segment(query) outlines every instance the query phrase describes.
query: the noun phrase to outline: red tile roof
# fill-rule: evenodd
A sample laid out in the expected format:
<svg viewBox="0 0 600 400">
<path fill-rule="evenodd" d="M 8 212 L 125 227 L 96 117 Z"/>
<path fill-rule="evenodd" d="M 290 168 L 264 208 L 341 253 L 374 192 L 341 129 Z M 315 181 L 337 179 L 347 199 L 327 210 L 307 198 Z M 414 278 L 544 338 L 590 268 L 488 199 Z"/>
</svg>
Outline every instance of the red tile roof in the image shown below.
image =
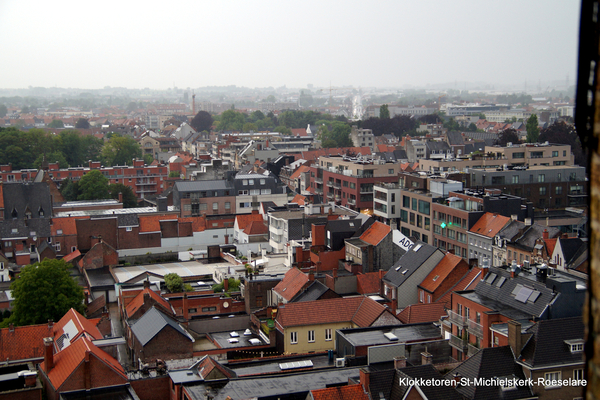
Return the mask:
<svg viewBox="0 0 600 400">
<path fill-rule="evenodd" d="M 266 224 L 262 219 L 262 215 L 261 217 L 261 221 L 254 221 L 250 222 L 244 230 L 244 232 L 248 235 L 257 235 L 264 234 L 268 232 L 268 228 Z"/>
<path fill-rule="evenodd" d="M 379 272 L 372 272 L 368 273 L 362 274 L 357 275 L 357 292 L 361 294 L 378 294 L 380 291 L 381 280 L 379 276 Z"/>
<path fill-rule="evenodd" d="M 39 325 L 34 325 L 18 327 L 14 327 L 12 332 L 7 328 L 0 329 L 0 359 L 2 362 L 38 358 L 44 358 L 44 349 L 43 338 L 53 336 L 52 328 L 48 328 L 48 324 L 41 324 Z"/>
<path fill-rule="evenodd" d="M 309 280 L 308 276 L 301 271 L 300 269 L 296 268 L 291 268 L 285 275 L 281 282 L 278 283 L 273 289 L 274 291 L 286 300 L 289 301 L 300 291 Z"/>
<path fill-rule="evenodd" d="M 46 373 L 53 386 L 58 390 L 65 382 L 81 365 L 89 356 L 93 356 L 108 366 L 114 372 L 114 376 L 107 377 L 105 373 L 101 374 L 91 374 L 91 387 L 101 387 L 114 384 L 114 378 L 123 379 L 123 383 L 126 383 L 128 378 L 123 368 L 116 359 L 93 344 L 87 337 L 83 336 L 61 351 L 54 355 L 54 368 Z M 46 368 L 45 362 L 41 362 L 40 367 L 45 372 Z M 107 382 L 102 381 L 107 379 Z"/>
<path fill-rule="evenodd" d="M 360 239 L 374 246 L 376 246 L 392 231 L 390 226 L 377 221 L 376 220 L 360 237 Z"/>
<path fill-rule="evenodd" d="M 252 222 L 263 222 L 264 220 L 263 216 L 261 214 L 257 213 L 255 214 L 244 214 L 236 215 L 236 220 L 238 227 L 238 229 L 242 231 Z"/>
<path fill-rule="evenodd" d="M 369 327 L 386 309 L 384 306 L 365 296 L 358 296 L 354 297 L 329 299 L 306 302 L 288 303 L 279 307 L 277 314 L 277 323 L 284 328 L 294 326 L 298 326 L 322 324 L 348 322 L 352 322 L 360 327 Z"/>
<path fill-rule="evenodd" d="M 306 128 L 293 128 L 292 130 L 291 128 L 292 136 L 296 137 L 299 136 L 307 136 L 307 133 Z"/>
<path fill-rule="evenodd" d="M 428 291 L 432 293 L 436 291 L 440 285 L 463 259 L 460 257 L 453 254 L 447 253 L 425 278 L 420 284 L 419 286 Z"/>
<path fill-rule="evenodd" d="M 291 203 L 295 203 L 301 205 L 303 205 L 307 204 L 307 197 L 300 194 L 296 194 L 292 200 Z"/>
<path fill-rule="evenodd" d="M 436 302 L 443 303 L 447 307 L 451 307 L 451 293 L 454 291 L 473 290 L 480 281 L 481 275 L 482 270 L 478 267 L 474 267 L 455 285 L 446 292 L 443 296 L 439 298 Z"/>
<path fill-rule="evenodd" d="M 378 144 L 377 146 L 378 152 L 392 152 L 396 150 L 396 147 L 394 146 L 389 145 L 385 144 Z"/>
<path fill-rule="evenodd" d="M 139 221 L 139 233 L 157 232 L 161 231 L 160 230 L 160 221 L 165 220 L 170 220 L 177 219 L 177 215 L 139 215 L 138 219 Z"/>
<path fill-rule="evenodd" d="M 551 257 L 552 255 L 557 242 L 557 238 L 552 238 L 554 239 L 544 239 L 548 252 L 548 256 Z"/>
<path fill-rule="evenodd" d="M 184 218 L 179 218 L 179 222 L 191 222 L 192 224 L 192 228 L 193 232 L 202 232 L 207 229 L 206 228 L 206 221 L 204 217 L 188 217 Z"/>
<path fill-rule="evenodd" d="M 369 400 L 369 396 L 365 393 L 363 389 L 362 384 L 357 384 L 353 385 L 331 387 L 322 389 L 311 390 L 312 398 L 315 400 Z"/>
<path fill-rule="evenodd" d="M 74 250 L 76 251 L 72 252 L 64 257 L 63 256 L 63 260 L 66 262 L 69 262 L 76 258 L 80 256 L 81 254 L 79 250 Z"/>
<path fill-rule="evenodd" d="M 439 321 L 441 317 L 447 315 L 446 308 L 444 303 L 421 303 L 410 305 L 397 315 L 402 323 L 407 324 Z"/>
<path fill-rule="evenodd" d="M 70 322 L 74 325 L 78 332 L 76 336 L 69 336 L 70 341 L 72 341 L 83 333 L 86 332 L 95 339 L 102 339 L 103 337 L 95 323 L 87 319 L 75 310 L 72 308 L 54 325 L 53 332 L 54 330 L 54 337 L 57 338 L 64 333 L 64 329 L 67 324 L 71 325 Z"/>
<path fill-rule="evenodd" d="M 144 304 L 144 294 L 148 293 L 147 294 L 166 311 L 173 312 L 170 303 L 161 296 L 149 288 L 145 288 L 127 305 L 126 310 L 126 317 L 129 318 L 134 315 L 137 310 Z"/>
<path fill-rule="evenodd" d="M 52 236 L 71 235 L 77 235 L 76 222 L 77 219 L 89 219 L 89 217 L 85 217 L 68 217 L 52 218 L 51 230 Z M 62 230 L 62 234 L 58 234 L 58 230 Z"/>
<path fill-rule="evenodd" d="M 310 170 L 311 169 L 307 166 L 303 166 L 305 165 L 301 166 L 297 169 L 291 174 L 289 179 L 291 180 L 299 178 L 302 173 L 309 172 Z"/>
<path fill-rule="evenodd" d="M 483 214 L 474 226 L 470 230 L 470 232 L 482 235 L 491 238 L 495 236 L 498 232 L 508 224 L 511 220 L 511 218 L 500 215 L 487 212 L 488 213 Z"/>
</svg>

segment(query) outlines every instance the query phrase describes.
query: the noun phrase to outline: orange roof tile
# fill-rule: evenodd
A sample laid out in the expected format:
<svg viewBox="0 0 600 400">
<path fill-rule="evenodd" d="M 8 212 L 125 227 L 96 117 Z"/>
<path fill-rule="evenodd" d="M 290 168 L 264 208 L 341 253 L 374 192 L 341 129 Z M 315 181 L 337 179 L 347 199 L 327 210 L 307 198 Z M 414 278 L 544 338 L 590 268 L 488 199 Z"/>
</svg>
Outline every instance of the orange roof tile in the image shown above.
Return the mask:
<svg viewBox="0 0 600 400">
<path fill-rule="evenodd" d="M 68 217 L 52 218 L 51 230 L 52 236 L 71 235 L 77 235 L 76 222 L 77 219 L 90 219 L 86 216 L 82 216 L 80 217 Z M 63 232 L 60 235 L 58 232 L 59 230 Z"/>
<path fill-rule="evenodd" d="M 372 294 L 379 293 L 380 291 L 381 280 L 379 276 L 379 272 L 372 272 L 368 273 L 362 274 L 357 275 L 357 289 L 358 293 L 363 294 Z"/>
<path fill-rule="evenodd" d="M 191 222 L 192 224 L 192 228 L 193 232 L 203 232 L 206 228 L 206 221 L 204 217 L 202 216 L 198 216 L 200 217 L 193 217 L 179 218 L 180 223 L 181 222 Z"/>
<path fill-rule="evenodd" d="M 503 228 L 509 223 L 511 219 L 507 217 L 500 215 L 487 212 L 483 215 L 480 218 L 474 226 L 470 230 L 470 232 L 482 235 L 487 237 L 492 238 Z"/>
<path fill-rule="evenodd" d="M 544 241 L 546 245 L 548 251 L 548 255 L 551 256 L 552 256 L 553 252 L 557 242 L 557 238 L 552 238 L 554 239 L 544 239 Z"/>
<path fill-rule="evenodd" d="M 277 293 L 282 296 L 285 300 L 290 301 L 304 286 L 309 280 L 308 276 L 301 271 L 300 269 L 296 268 L 291 268 L 285 275 L 281 282 L 280 282 L 272 289 Z"/>
<path fill-rule="evenodd" d="M 61 351 L 54 355 L 54 368 L 46 373 L 53 386 L 58 390 L 73 373 L 84 361 L 90 355 L 94 356 L 113 370 L 118 378 L 122 378 L 126 384 L 127 378 L 123 368 L 116 359 L 93 344 L 87 337 L 83 336 Z M 108 378 L 103 374 L 96 376 L 92 373 L 92 380 L 97 379 L 101 381 L 92 382 L 92 387 L 100 387 L 107 385 L 100 380 Z M 45 372 L 46 368 L 45 362 L 41 362 L 40 367 Z"/>
<path fill-rule="evenodd" d="M 139 221 L 139 233 L 157 232 L 161 231 L 160 230 L 160 220 L 170 220 L 177 219 L 177 215 L 139 215 L 138 219 Z"/>
<path fill-rule="evenodd" d="M 73 336 L 71 332 L 68 340 L 72 341 L 85 332 L 95 339 L 102 339 L 103 337 L 95 323 L 87 319 L 75 310 L 72 308 L 54 325 L 53 332 L 54 330 L 54 337 L 57 338 L 65 332 L 64 329 L 67 324 L 74 325 L 78 333 Z"/>
<path fill-rule="evenodd" d="M 447 253 L 425 278 L 420 284 L 419 286 L 428 291 L 433 293 L 448 276 L 454 269 L 463 259 L 458 256 L 453 254 Z"/>
<path fill-rule="evenodd" d="M 170 303 L 161 296 L 149 288 L 145 288 L 127 305 L 126 310 L 126 317 L 129 318 L 144 304 L 144 294 L 146 293 L 157 303 L 166 311 L 172 311 Z"/>
<path fill-rule="evenodd" d="M 369 400 L 369 396 L 365 393 L 363 389 L 362 384 L 359 384 L 343 386 L 330 387 L 328 388 L 311 390 L 312 398 L 315 400 Z"/>
<path fill-rule="evenodd" d="M 46 324 L 39 325 L 34 325 L 18 327 L 14 327 L 12 332 L 7 328 L 0 329 L 0 358 L 3 362 L 8 361 L 22 360 L 34 358 L 44 358 L 44 349 L 43 338 L 52 336 L 52 329 Z"/>
<path fill-rule="evenodd" d="M 307 203 L 307 199 L 305 196 L 298 194 L 296 194 L 292 200 L 291 202 L 294 203 L 301 205 L 305 205 Z"/>
<path fill-rule="evenodd" d="M 444 303 L 420 303 L 416 304 L 410 305 L 403 310 L 398 315 L 398 319 L 405 324 L 440 321 L 440 317 L 447 315 Z"/>
<path fill-rule="evenodd" d="M 374 246 L 376 246 L 392 231 L 390 226 L 377 221 L 376 220 L 360 237 L 360 239 Z"/>
<path fill-rule="evenodd" d="M 244 230 L 244 232 L 248 235 L 257 235 L 264 234 L 268 232 L 268 228 L 266 224 L 262 219 L 261 217 L 261 221 L 254 221 L 250 222 Z"/>
<path fill-rule="evenodd" d="M 474 267 L 460 280 L 441 297 L 435 302 L 439 303 L 443 303 L 446 307 L 451 307 L 451 293 L 454 291 L 473 290 L 480 280 L 482 270 L 478 267 Z"/>
<path fill-rule="evenodd" d="M 347 322 L 352 322 L 361 327 L 369 327 L 386 309 L 384 306 L 365 296 L 358 296 L 354 297 L 326 299 L 307 302 L 289 303 L 279 307 L 277 314 L 277 323 L 282 327 L 310 325 Z"/>
<path fill-rule="evenodd" d="M 72 252 L 64 257 L 63 256 L 63 260 L 66 262 L 69 262 L 78 257 L 81 255 L 80 251 L 76 249 L 74 252 Z"/>
<path fill-rule="evenodd" d="M 307 166 L 303 166 L 305 165 L 301 166 L 297 169 L 291 174 L 289 179 L 291 180 L 299 178 L 302 173 L 309 172 L 310 170 L 311 169 Z"/>
<path fill-rule="evenodd" d="M 264 220 L 263 216 L 261 214 L 257 213 L 258 214 L 242 214 L 236 215 L 236 220 L 238 227 L 238 229 L 243 231 L 251 222 L 263 222 Z"/>
</svg>

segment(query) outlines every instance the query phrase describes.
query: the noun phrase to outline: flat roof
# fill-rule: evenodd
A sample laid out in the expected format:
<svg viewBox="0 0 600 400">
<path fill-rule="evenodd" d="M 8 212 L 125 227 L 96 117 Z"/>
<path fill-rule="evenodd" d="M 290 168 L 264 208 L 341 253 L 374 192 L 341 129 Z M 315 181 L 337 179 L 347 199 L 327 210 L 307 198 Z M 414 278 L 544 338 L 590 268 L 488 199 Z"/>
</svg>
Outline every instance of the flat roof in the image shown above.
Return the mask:
<svg viewBox="0 0 600 400">
<path fill-rule="evenodd" d="M 244 330 L 234 330 L 236 331 L 218 332 L 207 333 L 217 344 L 221 349 L 233 349 L 251 347 L 259 346 L 263 346 L 268 345 L 261 338 L 261 337 L 253 333 L 249 335 L 244 335 Z M 250 341 L 252 339 L 257 339 L 261 343 L 253 345 Z M 236 343 L 232 343 L 228 340 L 237 338 L 238 342 Z M 235 332 L 238 336 L 233 337 L 230 333 Z"/>
<path fill-rule="evenodd" d="M 313 369 L 329 368 L 334 366 L 334 361 L 330 361 L 328 355 L 319 355 L 317 356 L 287 357 L 279 359 L 272 359 L 268 361 L 260 361 L 260 360 L 241 363 L 228 364 L 227 367 L 235 371 L 238 376 L 239 377 L 272 373 L 280 373 L 284 372 L 280 369 L 280 364 L 288 362 L 307 361 L 311 361 L 313 365 Z"/>
<path fill-rule="evenodd" d="M 120 266 L 113 268 L 113 273 L 116 279 L 117 283 L 124 283 L 144 274 L 149 273 L 164 277 L 164 275 L 171 273 L 176 273 L 183 278 L 203 276 L 213 276 L 215 271 L 230 267 L 244 269 L 243 265 L 235 265 L 223 262 L 211 264 L 204 264 L 197 261 L 187 261 L 185 262 L 179 262 L 130 266 Z"/>
<path fill-rule="evenodd" d="M 55 217 L 60 217 L 97 216 L 102 216 L 102 217 L 114 215 L 135 214 L 142 214 L 157 213 L 157 207 L 137 207 L 135 208 L 109 209 L 107 210 L 89 210 L 67 211 L 62 211 L 55 214 Z M 173 212 L 177 211 L 174 206 L 168 206 L 168 212 Z"/>
<path fill-rule="evenodd" d="M 398 325 L 368 328 L 355 328 L 339 330 L 339 334 L 343 336 L 349 343 L 355 346 L 376 345 L 417 342 L 433 339 L 444 339 L 441 335 L 440 328 L 432 323 L 421 323 L 417 324 Z M 391 332 L 399 339 L 391 341 L 383 335 Z"/>
</svg>

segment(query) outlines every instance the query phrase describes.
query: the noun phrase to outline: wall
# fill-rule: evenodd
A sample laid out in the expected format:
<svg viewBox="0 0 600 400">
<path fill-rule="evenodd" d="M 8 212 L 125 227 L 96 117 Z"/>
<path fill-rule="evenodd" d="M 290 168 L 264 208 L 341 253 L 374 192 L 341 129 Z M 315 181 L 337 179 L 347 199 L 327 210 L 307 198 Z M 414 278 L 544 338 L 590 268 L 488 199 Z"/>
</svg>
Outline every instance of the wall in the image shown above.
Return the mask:
<svg viewBox="0 0 600 400">
<path fill-rule="evenodd" d="M 170 389 L 171 381 L 168 375 L 151 378 L 136 380 L 131 380 L 130 384 L 140 399 L 147 400 L 162 400 L 170 398 Z"/>
<path fill-rule="evenodd" d="M 297 353 L 301 354 L 305 353 L 331 350 L 335 350 L 335 331 L 338 329 L 342 329 L 350 327 L 355 327 L 352 322 L 342 322 L 338 323 L 332 323 L 324 325 L 317 325 L 297 326 L 286 328 L 284 338 L 284 351 L 288 354 Z M 290 344 L 290 338 L 291 332 L 297 332 L 298 344 Z M 308 331 L 315 330 L 315 342 L 308 342 Z M 329 328 L 332 330 L 332 340 L 326 341 L 325 338 L 325 330 Z"/>
<path fill-rule="evenodd" d="M 170 326 L 166 326 L 144 346 L 142 347 L 137 338 L 134 335 L 134 352 L 135 358 L 133 361 L 136 366 L 139 358 L 144 362 L 152 361 L 157 359 L 168 360 L 172 359 L 191 358 L 193 343 Z"/>
</svg>

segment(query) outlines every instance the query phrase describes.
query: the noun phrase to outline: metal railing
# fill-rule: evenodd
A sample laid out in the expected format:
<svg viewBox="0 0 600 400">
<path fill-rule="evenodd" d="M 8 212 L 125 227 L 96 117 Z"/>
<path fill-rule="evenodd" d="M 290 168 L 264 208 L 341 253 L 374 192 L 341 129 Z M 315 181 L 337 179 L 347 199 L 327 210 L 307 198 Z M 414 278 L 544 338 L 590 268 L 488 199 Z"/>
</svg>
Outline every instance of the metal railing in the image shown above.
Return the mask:
<svg viewBox="0 0 600 400">
<path fill-rule="evenodd" d="M 451 310 L 447 310 L 450 322 L 456 325 L 460 326 L 464 326 L 466 324 L 466 320 L 465 316 L 460 315 L 455 312 Z"/>
<path fill-rule="evenodd" d="M 471 320 L 468 320 L 468 328 L 469 332 L 481 338 L 483 337 L 483 329 L 482 325 Z"/>
<path fill-rule="evenodd" d="M 459 350 L 464 352 L 466 350 L 467 344 L 467 340 L 465 339 L 460 338 L 454 335 L 450 336 L 449 344 L 453 347 Z"/>
</svg>

